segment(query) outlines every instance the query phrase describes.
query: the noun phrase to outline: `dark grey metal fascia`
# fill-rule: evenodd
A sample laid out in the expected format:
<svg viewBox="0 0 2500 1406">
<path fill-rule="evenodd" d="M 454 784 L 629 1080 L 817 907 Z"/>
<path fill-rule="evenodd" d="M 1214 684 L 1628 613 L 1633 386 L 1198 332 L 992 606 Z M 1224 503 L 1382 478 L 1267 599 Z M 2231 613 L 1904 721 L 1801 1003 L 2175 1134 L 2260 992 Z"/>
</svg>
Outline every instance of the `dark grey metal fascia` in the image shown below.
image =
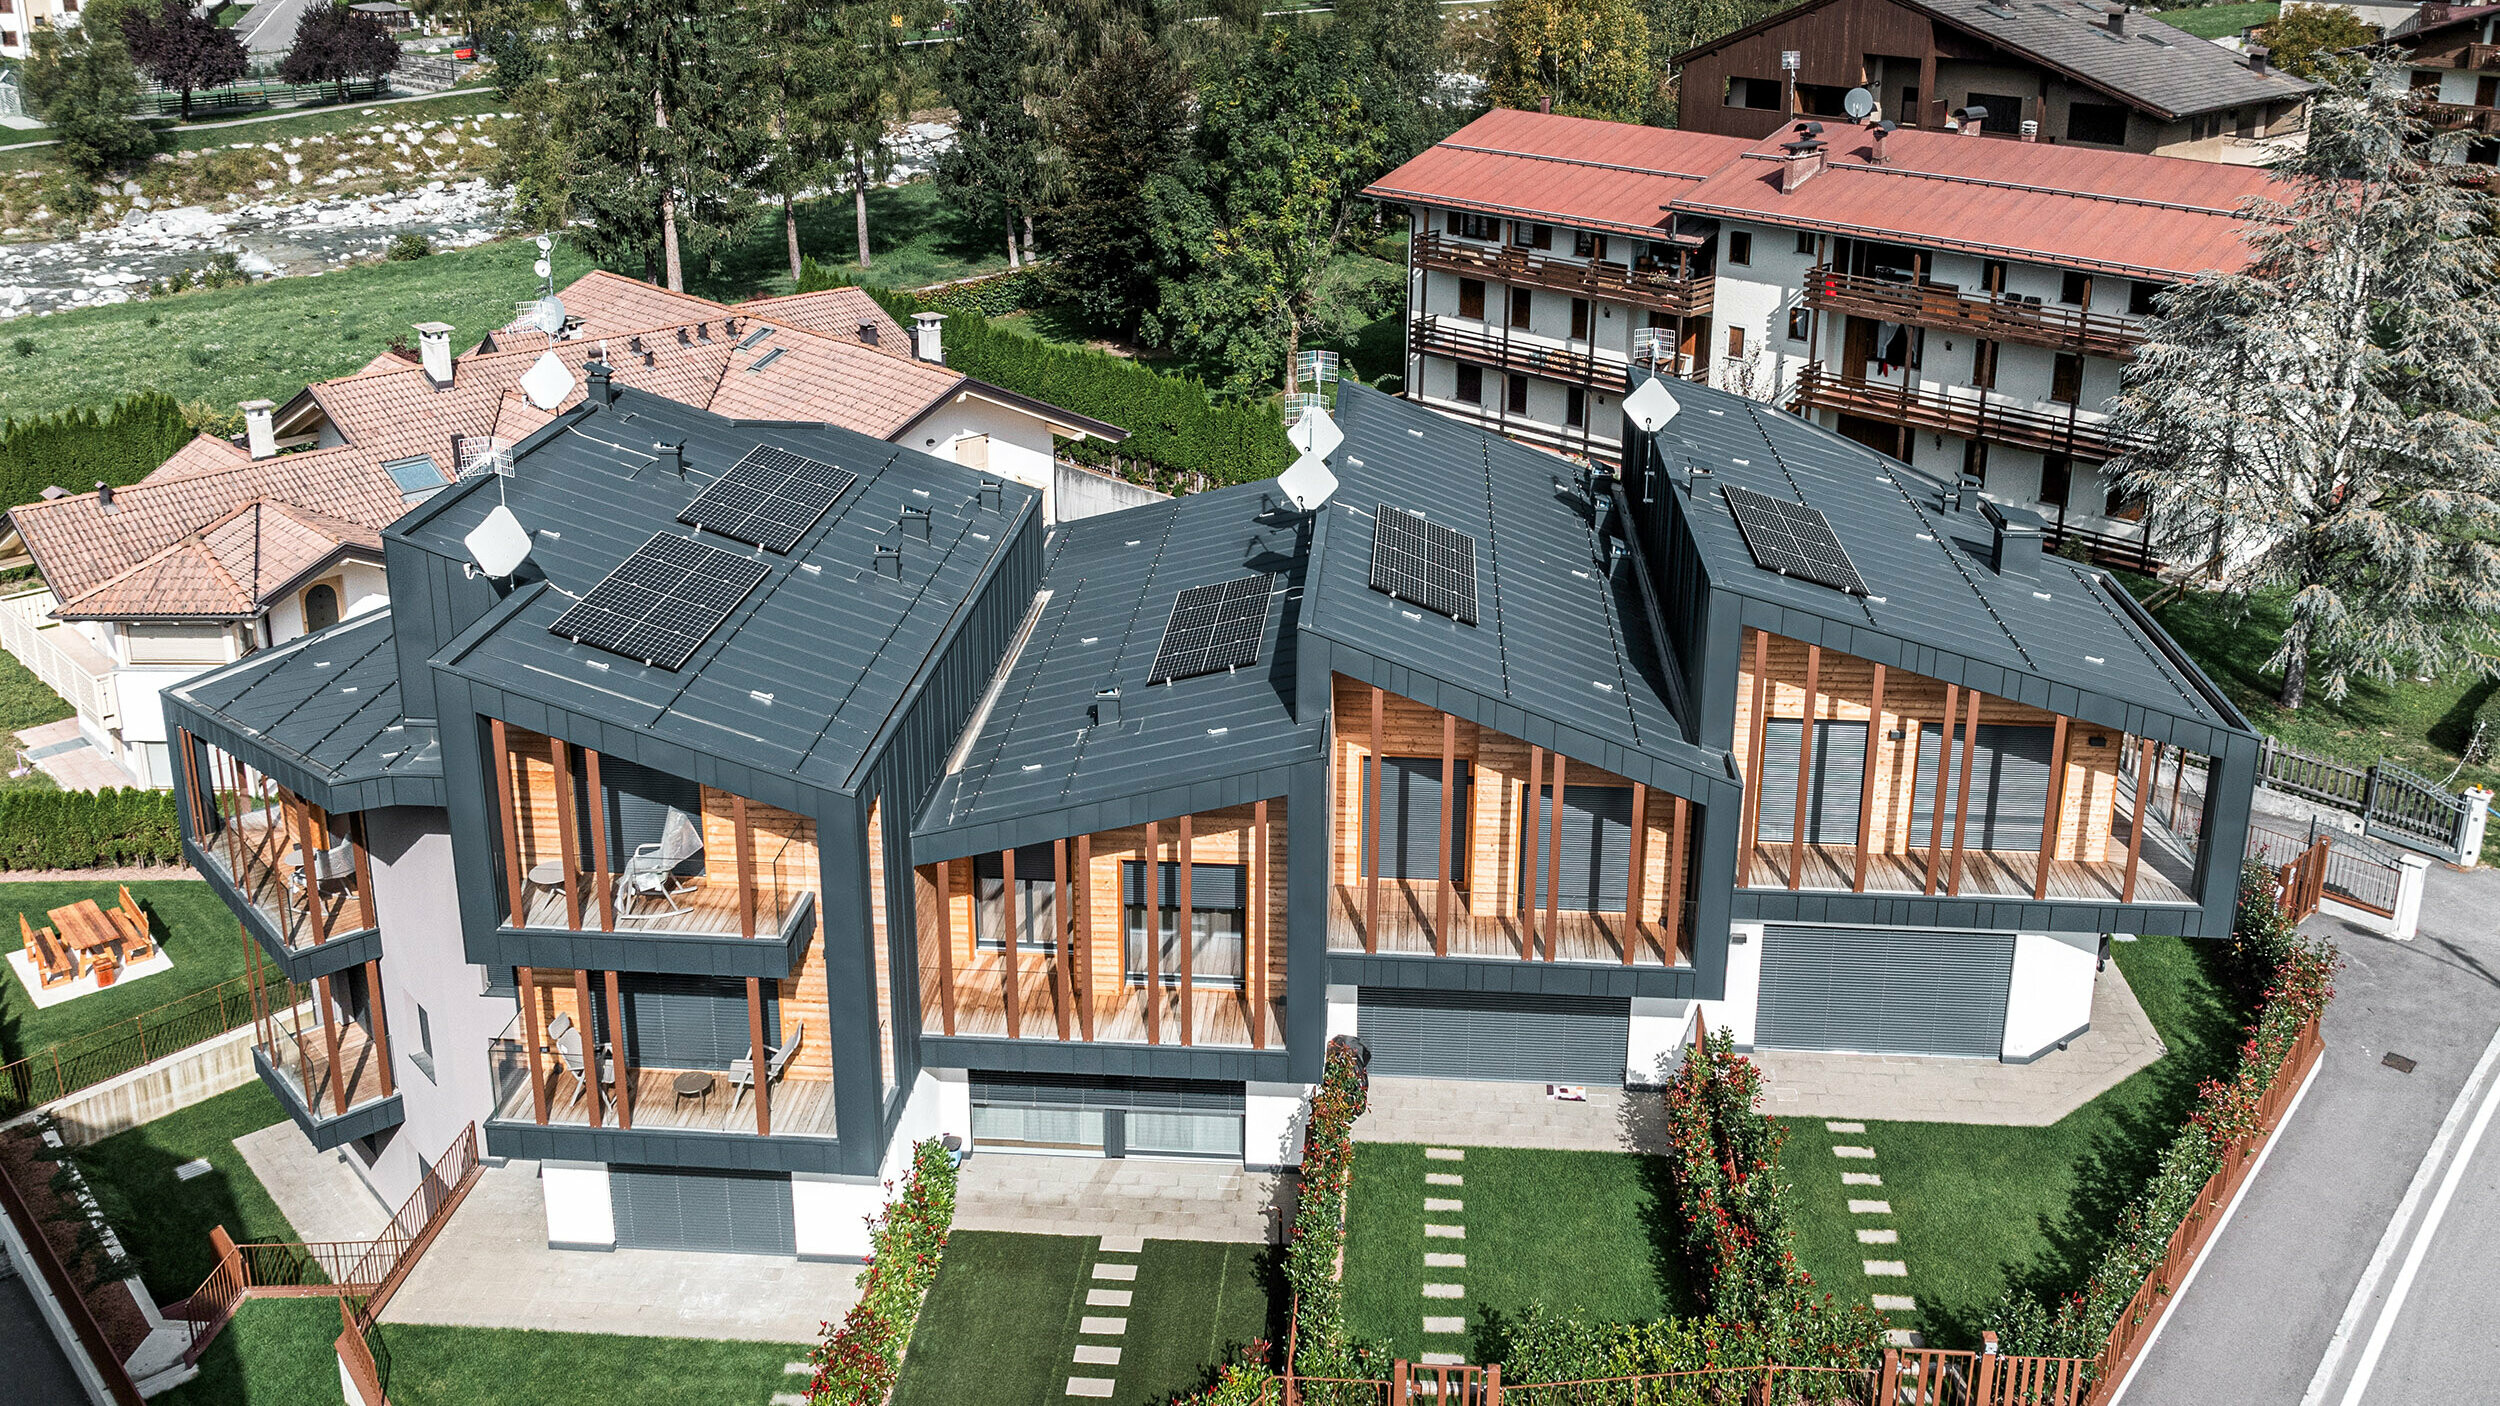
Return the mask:
<svg viewBox="0 0 2500 1406">
<path fill-rule="evenodd" d="M 1283 1082 L 1288 1076 L 1290 1057 L 1284 1048 L 1257 1050 L 1190 1046 L 922 1035 L 920 1043 L 924 1067 L 1022 1073 L 1040 1072 L 1113 1077 L 1178 1078 L 1252 1082 Z"/>
<path fill-rule="evenodd" d="M 1288 796 L 1293 771 L 1302 766 L 1325 765 L 1325 741 L 1314 728 L 1307 739 L 1270 763 L 1256 769 L 1100 801 L 1090 801 L 962 827 L 914 832 L 910 850 L 914 864 L 934 863 L 1147 823 Z"/>
<path fill-rule="evenodd" d="M 401 1125 L 405 1116 L 401 1096 L 396 1093 L 352 1107 L 344 1114 L 318 1115 L 299 1104 L 293 1086 L 270 1064 L 263 1050 L 257 1044 L 252 1051 L 256 1072 L 317 1150 L 328 1151 Z"/>
<path fill-rule="evenodd" d="M 1956 930 L 2101 933 L 2118 932 L 2189 937 L 2227 937 L 2232 925 L 2228 908 L 2218 914 L 2207 905 L 2035 901 L 2016 898 L 1792 892 L 1785 890 L 1738 889 L 1732 897 L 1731 918 L 1738 922 L 1784 922 Z"/>
<path fill-rule="evenodd" d="M 531 1122 L 490 1118 L 482 1125 L 489 1154 L 532 1161 L 564 1160 L 711 1170 L 853 1174 L 844 1144 L 833 1138 L 795 1135 L 711 1132 L 670 1129 L 541 1125 Z"/>
<path fill-rule="evenodd" d="M 804 893 L 778 938 L 684 933 L 622 928 L 614 931 L 498 927 L 492 937 L 493 965 L 595 971 L 608 970 L 786 980 L 800 968 L 817 931 L 816 894 Z"/>
<path fill-rule="evenodd" d="M 1718 999 L 1723 992 L 1705 988 L 1700 971 L 1694 968 L 1555 961 L 1533 962 L 1330 951 L 1327 962 L 1328 984 L 1409 990 L 1678 999 Z"/>
</svg>

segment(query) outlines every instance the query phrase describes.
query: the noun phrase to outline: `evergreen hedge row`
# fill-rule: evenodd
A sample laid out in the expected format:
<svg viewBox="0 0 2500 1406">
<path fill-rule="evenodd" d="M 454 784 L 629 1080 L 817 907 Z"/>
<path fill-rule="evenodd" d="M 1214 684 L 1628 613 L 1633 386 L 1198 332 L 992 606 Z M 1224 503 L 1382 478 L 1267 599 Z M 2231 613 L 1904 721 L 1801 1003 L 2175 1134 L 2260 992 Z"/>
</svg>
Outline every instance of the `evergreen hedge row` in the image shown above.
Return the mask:
<svg viewBox="0 0 2500 1406">
<path fill-rule="evenodd" d="M 181 857 L 178 825 L 172 792 L 130 788 L 119 788 L 98 792 L 15 790 L 0 793 L 0 870 L 77 869 L 180 862 Z"/>
<path fill-rule="evenodd" d="M 0 507 L 35 501 L 46 487 L 57 484 L 74 492 L 89 491 L 98 480 L 118 487 L 143 478 L 194 436 L 178 402 L 166 393 L 152 391 L 129 395 L 102 413 L 87 408 L 19 421 L 13 417 L 0 424 Z"/>
<path fill-rule="evenodd" d="M 1115 447 L 1090 440 L 1063 445 L 1067 457 L 1096 465 L 1135 460 L 1163 473 L 1193 476 L 1215 485 L 1256 481 L 1279 474 L 1295 457 L 1277 410 L 1268 403 L 1221 403 L 1197 380 L 1157 372 L 1136 362 L 1089 349 L 1059 346 L 992 326 L 987 319 L 1018 310 L 1038 286 L 1029 270 L 918 293 L 861 286 L 907 326 L 913 313 L 932 310 L 951 314 L 943 334 L 947 363 L 965 375 L 1127 429 L 1131 437 Z M 800 292 L 845 285 L 853 281 L 811 263 L 803 266 Z"/>
</svg>

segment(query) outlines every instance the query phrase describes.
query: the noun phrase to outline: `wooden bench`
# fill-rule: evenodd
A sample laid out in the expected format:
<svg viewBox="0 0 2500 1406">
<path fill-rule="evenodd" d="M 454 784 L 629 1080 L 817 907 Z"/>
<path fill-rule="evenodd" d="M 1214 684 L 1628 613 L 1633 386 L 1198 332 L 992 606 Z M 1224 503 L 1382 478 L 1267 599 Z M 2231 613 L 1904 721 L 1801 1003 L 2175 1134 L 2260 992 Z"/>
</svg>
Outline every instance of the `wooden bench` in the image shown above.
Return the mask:
<svg viewBox="0 0 2500 1406">
<path fill-rule="evenodd" d="M 111 911 L 111 916 L 123 935 L 120 950 L 122 963 L 126 965 L 152 957 L 156 951 L 147 917 L 124 885 L 118 885 L 118 906 Z"/>
<path fill-rule="evenodd" d="M 79 973 L 75 957 L 51 928 L 34 928 L 21 912 L 20 918 L 21 930 L 25 948 L 41 973 L 40 984 L 47 987 L 74 980 Z"/>
</svg>

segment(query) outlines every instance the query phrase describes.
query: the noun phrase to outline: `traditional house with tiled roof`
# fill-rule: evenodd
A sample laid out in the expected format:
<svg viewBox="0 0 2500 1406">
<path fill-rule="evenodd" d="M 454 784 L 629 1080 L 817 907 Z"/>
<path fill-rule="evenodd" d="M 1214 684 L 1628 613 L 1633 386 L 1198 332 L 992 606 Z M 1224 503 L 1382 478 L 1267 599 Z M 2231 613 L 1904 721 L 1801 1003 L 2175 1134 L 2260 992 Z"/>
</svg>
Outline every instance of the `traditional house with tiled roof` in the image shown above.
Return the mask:
<svg viewBox="0 0 2500 1406">
<path fill-rule="evenodd" d="M 740 420 L 826 422 L 1035 488 L 1049 515 L 1056 477 L 1055 438 L 1124 438 L 1124 430 L 971 379 L 944 366 L 937 318 L 907 333 L 865 292 L 848 288 L 767 299 L 736 308 L 596 271 L 562 291 L 568 315 L 562 334 L 508 328 L 455 356 L 448 325 L 421 323 L 415 353 L 385 352 L 357 373 L 307 387 L 283 405 L 248 402 L 242 441 L 199 436 L 139 483 L 85 493 L 55 492 L 10 512 L 0 555 L 23 555 L 41 570 L 44 588 L 0 602 L 0 641 L 74 703 L 83 736 L 144 785 L 171 781 L 158 693 L 197 672 L 387 603 L 378 532 L 445 485 L 505 462 L 509 448 L 582 400 L 585 364 L 604 355 L 616 384 Z"/>
</svg>

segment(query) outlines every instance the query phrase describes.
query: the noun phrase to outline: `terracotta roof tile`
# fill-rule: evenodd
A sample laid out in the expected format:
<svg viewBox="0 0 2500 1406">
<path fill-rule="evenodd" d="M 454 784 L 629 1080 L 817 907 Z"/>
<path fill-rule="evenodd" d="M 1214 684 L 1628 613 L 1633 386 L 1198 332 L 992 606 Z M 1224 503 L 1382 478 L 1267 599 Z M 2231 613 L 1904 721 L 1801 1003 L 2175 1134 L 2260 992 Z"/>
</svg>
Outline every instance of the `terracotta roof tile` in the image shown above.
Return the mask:
<svg viewBox="0 0 2500 1406">
<path fill-rule="evenodd" d="M 379 555 L 381 538 L 376 530 L 267 499 L 255 499 L 80 596 L 66 600 L 55 612 L 60 618 L 122 618 L 160 616 L 246 617 L 256 613 L 270 598 L 344 548 L 358 548 Z"/>
<path fill-rule="evenodd" d="M 876 349 L 906 359 L 913 355 L 907 331 L 865 290 L 854 287 L 839 287 L 807 293 L 754 299 L 737 305 L 737 310 L 828 337 L 860 343 L 860 325 L 867 324 L 877 328 Z"/>
<path fill-rule="evenodd" d="M 1654 234 L 1668 226 L 1663 207 L 1727 166 L 1752 144 L 1744 138 L 1496 108 L 1374 183 L 1367 196 L 1505 214 L 1634 234 Z"/>
</svg>

